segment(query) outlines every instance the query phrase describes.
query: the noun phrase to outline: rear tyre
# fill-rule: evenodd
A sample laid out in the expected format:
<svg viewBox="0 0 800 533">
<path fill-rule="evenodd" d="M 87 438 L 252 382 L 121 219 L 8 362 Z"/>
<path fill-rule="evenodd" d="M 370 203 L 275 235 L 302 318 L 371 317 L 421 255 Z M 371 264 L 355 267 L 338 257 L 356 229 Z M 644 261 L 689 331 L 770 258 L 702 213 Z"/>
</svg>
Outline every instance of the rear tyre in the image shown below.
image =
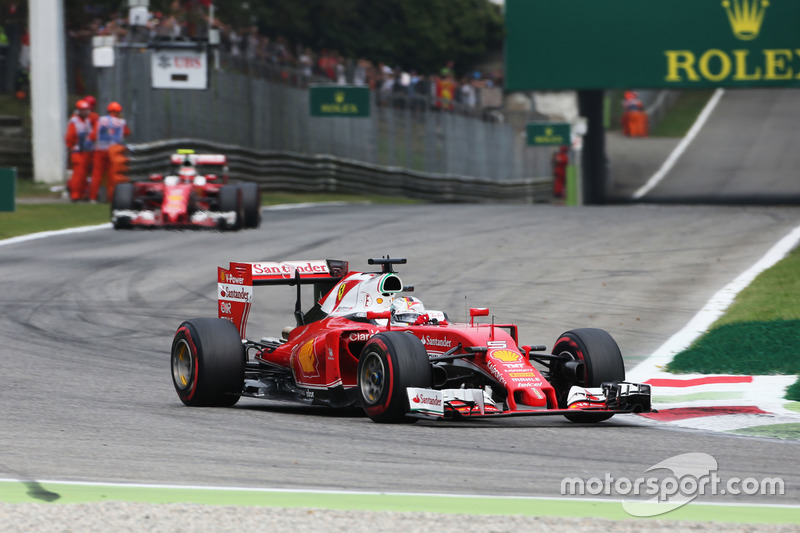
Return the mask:
<svg viewBox="0 0 800 533">
<path fill-rule="evenodd" d="M 244 381 L 245 352 L 240 335 L 234 324 L 224 319 L 212 318 L 197 318 L 183 322 L 177 330 L 172 344 L 171 363 L 173 384 L 180 399 L 185 405 L 194 406 L 226 407 L 233 405 L 239 400 Z"/>
<path fill-rule="evenodd" d="M 566 360 L 583 361 L 584 374 L 573 379 L 565 375 L 563 362 L 555 364 L 551 372 L 551 383 L 556 390 L 559 408 L 563 409 L 567 407 L 567 396 L 571 387 L 576 386 L 589 388 L 600 387 L 603 382 L 612 381 L 624 381 L 625 377 L 624 363 L 618 345 L 606 331 L 594 328 L 582 328 L 565 332 L 555 343 L 552 353 L 556 355 L 565 355 Z M 564 416 L 569 420 L 575 422 L 598 422 L 612 418 L 612 414 L 577 413 Z"/>
<path fill-rule="evenodd" d="M 230 230 L 240 230 L 243 218 L 242 211 L 242 202 L 241 191 L 237 185 L 227 185 L 220 188 L 219 193 L 219 210 L 222 212 L 235 212 L 235 219 L 233 223 L 222 222 L 221 229 Z"/>
<path fill-rule="evenodd" d="M 432 371 L 427 352 L 419 339 L 411 334 L 403 332 L 382 332 L 369 339 L 361 352 L 358 367 L 358 392 L 359 400 L 368 417 L 376 423 L 414 423 L 416 419 L 405 417 L 408 407 L 406 387 L 428 388 L 432 387 Z"/>
<path fill-rule="evenodd" d="M 243 183 L 239 185 L 241 191 L 243 218 L 243 227 L 248 228 L 256 228 L 260 226 L 261 220 L 261 199 L 259 186 L 255 183 Z"/>
<path fill-rule="evenodd" d="M 131 183 L 121 183 L 115 187 L 111 204 L 112 213 L 116 210 L 134 210 L 134 185 Z M 114 229 L 130 229 L 132 226 L 130 216 L 118 216 L 113 223 Z"/>
</svg>

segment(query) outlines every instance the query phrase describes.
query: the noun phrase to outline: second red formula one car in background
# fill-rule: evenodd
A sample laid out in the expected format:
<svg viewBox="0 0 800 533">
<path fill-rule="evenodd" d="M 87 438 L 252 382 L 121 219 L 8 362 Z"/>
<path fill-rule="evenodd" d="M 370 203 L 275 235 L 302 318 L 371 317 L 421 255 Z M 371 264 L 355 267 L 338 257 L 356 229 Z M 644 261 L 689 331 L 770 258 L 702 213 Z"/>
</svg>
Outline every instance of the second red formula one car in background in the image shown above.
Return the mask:
<svg viewBox="0 0 800 533">
<path fill-rule="evenodd" d="M 515 324 L 478 323 L 478 317 L 489 316 L 488 308 L 471 308 L 468 323 L 453 323 L 445 313 L 426 309 L 420 300 L 400 293 L 414 289 L 404 285 L 392 266 L 405 263 L 405 259 L 369 259 L 369 264 L 381 265 L 379 272 L 353 272 L 346 261 L 329 260 L 235 263 L 217 270 L 218 318 L 195 318 L 182 323 L 174 336 L 171 353 L 172 380 L 180 400 L 188 406 L 232 406 L 242 396 L 341 407 L 360 405 L 373 421 L 393 423 L 423 418 L 489 418 L 507 416 L 564 415 L 572 421 L 597 422 L 619 414 L 651 411 L 650 385 L 625 382 L 625 370 L 618 345 L 607 332 L 592 327 L 563 332 L 549 352 L 543 345 L 520 345 Z M 251 339 L 245 336 L 255 286 L 294 286 L 297 292 L 293 325 L 284 328 L 282 334 Z M 308 309 L 301 304 L 301 287 L 313 287 L 313 304 Z"/>
<path fill-rule="evenodd" d="M 190 150 L 181 150 L 170 157 L 171 169 L 168 174 L 153 174 L 145 181 L 118 184 L 115 188 L 111 208 L 111 220 L 115 229 L 130 229 L 135 227 L 212 228 L 223 230 L 234 230 L 259 227 L 261 220 L 261 203 L 259 187 L 254 183 L 228 184 L 227 159 L 225 155 L 211 154 L 196 154 Z"/>
</svg>

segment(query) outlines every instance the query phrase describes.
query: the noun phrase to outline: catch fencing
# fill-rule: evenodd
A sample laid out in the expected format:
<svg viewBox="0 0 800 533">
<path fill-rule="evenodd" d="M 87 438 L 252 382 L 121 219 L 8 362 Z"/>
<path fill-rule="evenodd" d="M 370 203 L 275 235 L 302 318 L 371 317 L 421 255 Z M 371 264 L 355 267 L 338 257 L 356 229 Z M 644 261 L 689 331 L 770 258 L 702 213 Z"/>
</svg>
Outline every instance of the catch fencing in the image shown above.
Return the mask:
<svg viewBox="0 0 800 533">
<path fill-rule="evenodd" d="M 114 67 L 97 69 L 98 92 L 102 105 L 114 99 L 122 104 L 132 130 L 131 143 L 136 144 L 168 139 L 197 139 L 259 151 L 314 155 L 327 154 L 337 159 L 358 162 L 385 169 L 400 167 L 411 175 L 435 175 L 479 178 L 509 185 L 529 182 L 535 178 L 551 179 L 551 150 L 526 146 L 524 127 L 504 122 L 502 115 L 455 105 L 446 110 L 434 99 L 393 94 L 387 98 L 377 91 L 372 93 L 370 117 L 366 118 L 310 117 L 307 85 L 314 79 L 302 79 L 296 70 L 260 67 L 223 57 L 222 68 L 210 68 L 208 90 L 153 89 L 150 82 L 151 56 L 156 51 L 145 47 L 117 46 Z"/>
</svg>

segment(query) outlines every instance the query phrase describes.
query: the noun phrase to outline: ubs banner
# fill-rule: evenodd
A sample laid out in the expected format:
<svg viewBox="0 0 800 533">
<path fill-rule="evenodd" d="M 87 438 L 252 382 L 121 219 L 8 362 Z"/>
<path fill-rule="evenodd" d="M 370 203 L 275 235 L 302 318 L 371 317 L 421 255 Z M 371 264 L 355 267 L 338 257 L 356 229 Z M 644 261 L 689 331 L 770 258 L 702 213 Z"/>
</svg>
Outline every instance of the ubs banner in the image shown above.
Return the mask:
<svg viewBox="0 0 800 533">
<path fill-rule="evenodd" d="M 506 89 L 511 90 L 535 90 L 637 88 L 771 87 L 800 86 L 800 0 L 506 0 Z"/>
<path fill-rule="evenodd" d="M 204 50 L 168 49 L 162 49 L 151 52 L 151 75 L 153 88 L 180 89 L 206 89 L 208 85 L 208 74 L 207 55 Z"/>
</svg>

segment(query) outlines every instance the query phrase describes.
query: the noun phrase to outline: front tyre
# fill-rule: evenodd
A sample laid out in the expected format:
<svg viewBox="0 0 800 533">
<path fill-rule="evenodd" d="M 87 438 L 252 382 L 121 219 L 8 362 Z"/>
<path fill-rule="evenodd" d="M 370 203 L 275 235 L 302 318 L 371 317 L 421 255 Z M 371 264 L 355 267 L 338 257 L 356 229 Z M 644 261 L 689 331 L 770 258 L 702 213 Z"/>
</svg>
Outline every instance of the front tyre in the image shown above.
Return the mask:
<svg viewBox="0 0 800 533">
<path fill-rule="evenodd" d="M 112 216 L 114 211 L 129 211 L 134 209 L 134 194 L 135 192 L 133 183 L 121 183 L 115 187 L 111 203 L 111 208 Z M 130 229 L 132 226 L 130 216 L 127 215 L 117 216 L 113 223 L 114 229 Z"/>
<path fill-rule="evenodd" d="M 222 212 L 235 212 L 235 219 L 233 223 L 223 222 L 222 229 L 232 230 L 236 231 L 240 229 L 243 221 L 242 206 L 242 197 L 240 188 L 235 185 L 225 185 L 219 189 L 219 210 Z"/>
<path fill-rule="evenodd" d="M 195 318 L 182 323 L 177 330 L 172 344 L 171 363 L 173 384 L 180 399 L 185 405 L 223 407 L 232 406 L 239 400 L 244 381 L 245 351 L 238 330 L 230 321 L 216 318 Z"/>
<path fill-rule="evenodd" d="M 432 387 L 432 371 L 427 352 L 419 339 L 411 334 L 403 332 L 383 332 L 371 337 L 360 353 L 358 368 L 358 392 L 359 400 L 369 418 L 375 422 L 384 423 L 404 423 L 417 421 L 405 416 L 408 409 L 406 387 L 428 388 Z"/>
<path fill-rule="evenodd" d="M 624 381 L 625 377 L 624 363 L 618 345 L 607 331 L 594 328 L 582 328 L 566 332 L 558 338 L 551 353 L 564 356 L 564 360 L 554 365 L 551 374 L 551 383 L 556 390 L 559 408 L 566 409 L 569 390 L 572 386 L 588 388 L 600 387 L 603 382 L 616 381 Z M 576 413 L 564 416 L 569 420 L 575 422 L 599 422 L 611 418 L 613 414 Z M 572 377 L 564 369 L 564 362 L 570 360 L 583 362 L 583 374 Z"/>
<path fill-rule="evenodd" d="M 244 221 L 243 226 L 246 228 L 259 228 L 261 221 L 261 198 L 259 186 L 255 183 L 241 183 L 239 187 L 241 191 L 243 218 Z"/>
</svg>

